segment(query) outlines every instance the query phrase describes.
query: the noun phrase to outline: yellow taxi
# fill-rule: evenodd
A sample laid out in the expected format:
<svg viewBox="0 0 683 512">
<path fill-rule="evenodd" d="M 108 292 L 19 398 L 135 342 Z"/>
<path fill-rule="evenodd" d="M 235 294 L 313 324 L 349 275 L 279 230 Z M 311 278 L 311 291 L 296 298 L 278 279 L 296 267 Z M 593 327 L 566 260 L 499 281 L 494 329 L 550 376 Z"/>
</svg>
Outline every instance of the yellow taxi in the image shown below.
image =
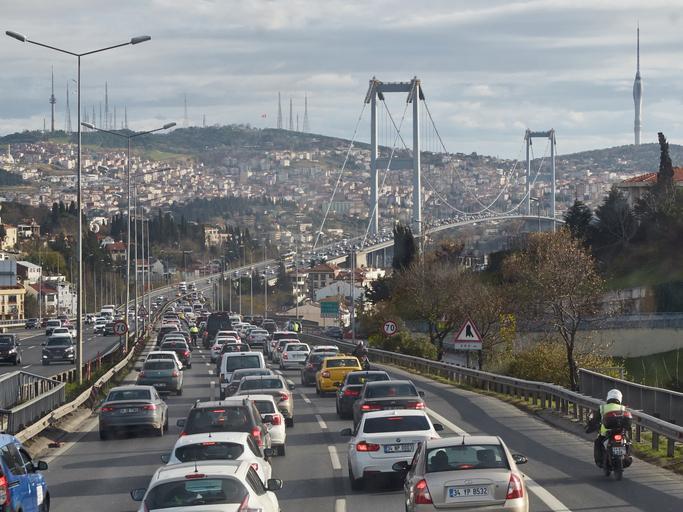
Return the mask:
<svg viewBox="0 0 683 512">
<path fill-rule="evenodd" d="M 341 385 L 348 373 L 355 371 L 361 371 L 362 369 L 360 362 L 355 356 L 343 355 L 336 356 L 325 358 L 322 362 L 320 369 L 316 374 L 316 392 L 318 395 L 329 392 L 336 392 Z"/>
</svg>

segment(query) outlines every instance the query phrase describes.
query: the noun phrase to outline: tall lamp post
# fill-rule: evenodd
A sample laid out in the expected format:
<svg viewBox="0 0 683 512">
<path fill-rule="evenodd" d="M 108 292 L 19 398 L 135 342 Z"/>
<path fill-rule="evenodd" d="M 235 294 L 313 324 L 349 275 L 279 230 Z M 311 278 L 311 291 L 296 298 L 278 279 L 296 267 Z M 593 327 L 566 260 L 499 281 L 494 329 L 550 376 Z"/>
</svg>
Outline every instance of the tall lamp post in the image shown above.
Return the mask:
<svg viewBox="0 0 683 512">
<path fill-rule="evenodd" d="M 540 212 L 541 202 L 540 198 L 534 197 L 529 197 L 530 201 L 535 202 L 537 205 L 537 212 L 538 226 L 537 231 L 541 233 L 541 227 Z"/>
<path fill-rule="evenodd" d="M 116 136 L 127 140 L 127 249 L 126 260 L 127 264 L 126 279 L 126 290 L 125 317 L 126 325 L 128 325 L 128 311 L 130 299 L 130 274 L 131 252 L 130 248 L 131 228 L 131 152 L 132 139 L 144 135 L 172 128 L 177 124 L 174 122 L 165 124 L 161 127 L 155 129 L 131 133 L 125 133 L 99 128 L 93 124 L 84 122 L 79 124 L 79 130 L 81 125 L 86 128 Z M 130 332 L 129 329 L 125 340 L 125 349 L 127 352 Z M 136 311 L 133 315 L 138 315 Z M 136 269 L 136 277 L 137 275 L 137 267 Z M 137 316 L 133 317 L 137 320 Z"/>
<path fill-rule="evenodd" d="M 83 210 L 82 201 L 82 193 L 81 130 L 81 58 L 90 55 L 108 50 L 130 45 L 135 45 L 152 39 L 146 35 L 132 38 L 127 42 L 82 53 L 78 53 L 66 50 L 42 43 L 30 40 L 25 35 L 11 31 L 6 31 L 6 35 L 24 43 L 29 43 L 69 55 L 77 57 L 77 122 L 78 132 L 77 167 L 77 202 L 78 214 L 77 251 L 78 259 L 77 334 L 77 370 L 78 382 L 82 384 L 83 376 L 83 303 L 84 298 L 83 291 L 83 237 L 82 214 Z"/>
</svg>

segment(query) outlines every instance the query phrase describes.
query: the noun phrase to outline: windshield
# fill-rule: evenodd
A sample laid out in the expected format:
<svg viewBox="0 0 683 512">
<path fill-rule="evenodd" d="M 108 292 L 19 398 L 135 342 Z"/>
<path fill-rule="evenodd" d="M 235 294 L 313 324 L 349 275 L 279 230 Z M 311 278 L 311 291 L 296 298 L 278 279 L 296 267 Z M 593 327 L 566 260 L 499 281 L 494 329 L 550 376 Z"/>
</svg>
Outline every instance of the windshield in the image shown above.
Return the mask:
<svg viewBox="0 0 683 512">
<path fill-rule="evenodd" d="M 309 349 L 307 345 L 299 344 L 294 345 L 290 344 L 285 347 L 285 351 L 290 352 L 305 352 L 309 351 Z"/>
<path fill-rule="evenodd" d="M 154 361 L 149 361 L 144 364 L 144 370 L 168 370 L 175 369 L 175 362 L 168 360 L 152 360 Z"/>
<path fill-rule="evenodd" d="M 240 385 L 240 391 L 246 390 L 263 389 L 283 389 L 283 384 L 281 380 L 276 378 L 270 379 L 248 379 L 243 379 Z"/>
<path fill-rule="evenodd" d="M 264 400 L 255 400 L 255 404 L 260 414 L 271 414 L 275 412 L 275 408 L 273 402 Z"/>
<path fill-rule="evenodd" d="M 261 367 L 261 358 L 257 355 L 248 355 L 244 356 L 239 356 L 227 357 L 226 368 L 228 372 L 232 372 L 236 369 L 243 368 L 257 368 Z"/>
<path fill-rule="evenodd" d="M 106 401 L 112 401 L 135 400 L 151 400 L 151 395 L 149 390 L 143 389 L 132 389 L 128 390 L 112 390 L 107 397 Z"/>
<path fill-rule="evenodd" d="M 386 381 L 390 379 L 387 373 L 382 373 L 352 373 L 347 376 L 347 384 L 364 384 L 365 382 L 382 381 Z"/>
<path fill-rule="evenodd" d="M 385 384 L 370 385 L 366 387 L 365 396 L 367 398 L 380 398 L 402 396 L 417 396 L 417 392 L 414 386 L 408 383 L 395 384 L 390 382 Z"/>
<path fill-rule="evenodd" d="M 178 447 L 175 451 L 175 457 L 181 462 L 185 462 L 207 460 L 234 460 L 240 457 L 244 451 L 243 445 L 238 443 L 209 441 Z"/>
<path fill-rule="evenodd" d="M 247 412 L 244 407 L 240 406 L 223 406 L 212 408 L 199 408 L 191 409 L 188 418 L 185 430 L 187 434 L 224 431 L 251 432 L 251 424 Z"/>
<path fill-rule="evenodd" d="M 429 430 L 431 427 L 425 416 L 386 416 L 388 417 L 370 418 L 365 418 L 363 433 L 391 433 L 409 431 L 420 431 Z"/>
<path fill-rule="evenodd" d="M 56 338 L 51 338 L 47 340 L 47 345 L 48 347 L 59 346 L 70 346 L 72 345 L 71 341 L 69 337 L 60 337 Z"/>
<path fill-rule="evenodd" d="M 427 451 L 426 455 L 427 461 L 427 472 L 434 472 L 460 470 L 483 469 L 491 469 L 500 468 L 509 469 L 507 458 L 501 445 L 463 445 L 459 444 L 457 445 L 435 448 Z"/>
<path fill-rule="evenodd" d="M 325 365 L 327 368 L 350 367 L 356 367 L 360 366 L 357 359 L 331 359 L 327 360 Z"/>
<path fill-rule="evenodd" d="M 243 484 L 234 478 L 226 477 L 224 478 L 203 478 L 191 480 L 174 481 L 157 485 L 149 491 L 144 501 L 146 509 L 152 510 L 163 509 L 175 509 L 181 507 L 195 507 L 203 505 L 230 504 L 240 504 L 248 493 Z"/>
</svg>

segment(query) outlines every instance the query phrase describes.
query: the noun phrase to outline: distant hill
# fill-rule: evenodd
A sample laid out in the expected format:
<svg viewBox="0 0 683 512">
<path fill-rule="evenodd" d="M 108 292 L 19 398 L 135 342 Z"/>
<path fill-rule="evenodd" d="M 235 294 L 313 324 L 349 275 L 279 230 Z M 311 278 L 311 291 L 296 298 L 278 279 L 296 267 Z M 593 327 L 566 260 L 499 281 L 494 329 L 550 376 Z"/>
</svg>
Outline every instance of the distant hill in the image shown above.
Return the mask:
<svg viewBox="0 0 683 512">
<path fill-rule="evenodd" d="M 639 146 L 631 145 L 619 146 L 564 155 L 558 155 L 558 165 L 572 164 L 580 167 L 605 169 L 605 167 L 618 172 L 625 172 L 632 171 L 637 173 L 654 172 L 658 171 L 660 155 L 660 148 L 658 144 L 643 144 Z M 669 144 L 670 153 L 674 166 L 683 166 L 683 145 Z"/>
</svg>

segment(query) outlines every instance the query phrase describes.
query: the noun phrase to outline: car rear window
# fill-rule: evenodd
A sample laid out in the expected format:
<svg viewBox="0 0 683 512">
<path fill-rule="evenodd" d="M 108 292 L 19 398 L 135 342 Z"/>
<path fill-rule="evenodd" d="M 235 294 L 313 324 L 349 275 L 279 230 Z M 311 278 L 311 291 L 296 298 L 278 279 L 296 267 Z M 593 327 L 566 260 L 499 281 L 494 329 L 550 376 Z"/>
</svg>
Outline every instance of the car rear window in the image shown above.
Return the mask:
<svg viewBox="0 0 683 512">
<path fill-rule="evenodd" d="M 368 374 L 362 373 L 350 373 L 347 378 L 347 384 L 363 384 L 366 382 L 382 381 L 386 381 L 390 380 L 389 374 L 383 373 L 372 373 Z"/>
<path fill-rule="evenodd" d="M 331 359 L 326 362 L 326 368 L 349 367 L 357 367 L 360 365 L 356 359 Z"/>
<path fill-rule="evenodd" d="M 252 424 L 246 408 L 241 406 L 220 406 L 209 408 L 196 408 L 191 410 L 188 419 L 185 429 L 186 434 L 192 434 L 210 432 L 228 431 L 239 432 L 250 432 Z"/>
<path fill-rule="evenodd" d="M 133 389 L 129 390 L 115 390 L 111 391 L 107 397 L 106 401 L 138 400 L 150 400 L 151 396 L 150 391 L 145 389 Z"/>
<path fill-rule="evenodd" d="M 66 337 L 62 337 L 60 338 L 56 338 L 48 339 L 47 342 L 47 346 L 65 346 L 70 345 L 72 344 L 70 338 Z"/>
<path fill-rule="evenodd" d="M 165 350 L 170 350 L 175 351 L 179 349 L 187 349 L 187 346 L 185 342 L 177 341 L 179 342 L 166 342 L 162 344 L 161 348 Z"/>
<path fill-rule="evenodd" d="M 501 445 L 465 445 L 459 444 L 457 445 L 434 448 L 427 451 L 426 455 L 427 465 L 427 472 L 436 472 L 445 471 L 500 468 L 509 469 L 507 458 Z"/>
<path fill-rule="evenodd" d="M 285 350 L 289 352 L 290 351 L 294 352 L 307 351 L 309 350 L 308 346 L 304 344 L 290 344 L 285 347 Z"/>
<path fill-rule="evenodd" d="M 274 406 L 273 402 L 265 400 L 255 400 L 255 404 L 260 414 L 271 414 L 276 412 Z"/>
<path fill-rule="evenodd" d="M 239 443 L 206 441 L 205 442 L 178 447 L 175 451 L 175 457 L 182 462 L 187 462 L 207 460 L 234 460 L 240 457 L 244 451 L 243 445 Z"/>
<path fill-rule="evenodd" d="M 283 385 L 281 380 L 276 378 L 271 379 L 247 379 L 242 381 L 240 385 L 240 391 L 244 390 L 263 389 L 282 389 Z"/>
<path fill-rule="evenodd" d="M 391 433 L 409 431 L 415 431 L 428 430 L 431 428 L 426 416 L 386 416 L 388 417 L 366 418 L 363 429 L 363 433 Z"/>
<path fill-rule="evenodd" d="M 173 509 L 181 507 L 190 507 L 194 508 L 199 505 L 240 504 L 248 493 L 244 485 L 234 478 L 227 477 L 225 478 L 200 478 L 189 480 L 168 482 L 157 485 L 149 491 L 144 501 L 146 509 L 154 510 L 159 509 Z"/>
<path fill-rule="evenodd" d="M 335 355 L 337 354 L 331 353 L 314 353 L 309 356 L 309 362 L 316 364 L 321 362 L 324 359 Z"/>
<path fill-rule="evenodd" d="M 144 370 L 162 370 L 175 369 L 175 362 L 170 360 L 163 360 L 159 359 L 161 360 L 156 360 L 148 361 L 144 363 Z"/>
<path fill-rule="evenodd" d="M 366 387 L 365 398 L 379 398 L 401 396 L 417 396 L 417 391 L 413 385 L 408 383 L 395 384 L 390 381 L 385 384 L 383 383 Z"/>
<path fill-rule="evenodd" d="M 236 369 L 245 368 L 257 368 L 261 367 L 261 360 L 258 355 L 246 355 L 244 356 L 238 356 L 228 357 L 227 360 L 226 367 L 228 372 L 232 372 Z"/>
</svg>

